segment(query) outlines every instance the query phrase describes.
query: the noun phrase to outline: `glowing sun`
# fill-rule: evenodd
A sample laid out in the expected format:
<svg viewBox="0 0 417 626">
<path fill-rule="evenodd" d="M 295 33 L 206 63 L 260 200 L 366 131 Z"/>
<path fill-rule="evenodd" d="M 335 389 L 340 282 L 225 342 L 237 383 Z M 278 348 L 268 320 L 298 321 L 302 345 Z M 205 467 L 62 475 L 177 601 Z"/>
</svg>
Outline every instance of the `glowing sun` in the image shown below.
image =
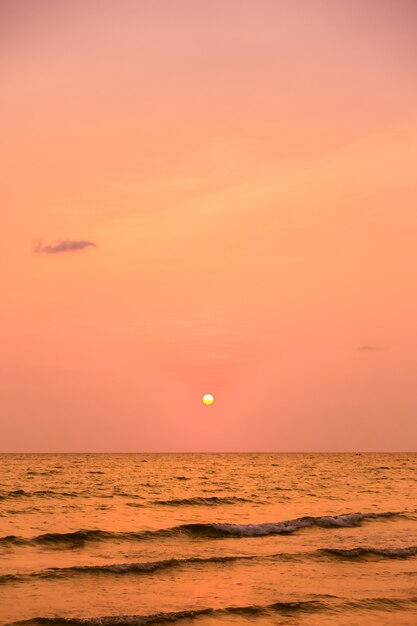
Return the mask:
<svg viewBox="0 0 417 626">
<path fill-rule="evenodd" d="M 202 402 L 207 406 L 209 406 L 213 404 L 215 400 L 214 397 L 211 393 L 207 393 L 202 396 Z"/>
</svg>

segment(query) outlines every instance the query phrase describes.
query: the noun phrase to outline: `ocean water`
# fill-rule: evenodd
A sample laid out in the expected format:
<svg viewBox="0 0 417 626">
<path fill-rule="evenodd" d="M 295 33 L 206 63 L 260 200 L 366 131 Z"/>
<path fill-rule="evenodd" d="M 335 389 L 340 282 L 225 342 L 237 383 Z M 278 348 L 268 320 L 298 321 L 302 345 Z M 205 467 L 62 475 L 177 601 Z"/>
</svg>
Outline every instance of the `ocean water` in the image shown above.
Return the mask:
<svg viewBox="0 0 417 626">
<path fill-rule="evenodd" d="M 119 454 L 23 455 L 0 455 L 0 624 L 52 626 L 128 626 L 173 622 L 193 626 L 245 624 L 260 625 L 417 625 L 417 454 Z"/>
</svg>

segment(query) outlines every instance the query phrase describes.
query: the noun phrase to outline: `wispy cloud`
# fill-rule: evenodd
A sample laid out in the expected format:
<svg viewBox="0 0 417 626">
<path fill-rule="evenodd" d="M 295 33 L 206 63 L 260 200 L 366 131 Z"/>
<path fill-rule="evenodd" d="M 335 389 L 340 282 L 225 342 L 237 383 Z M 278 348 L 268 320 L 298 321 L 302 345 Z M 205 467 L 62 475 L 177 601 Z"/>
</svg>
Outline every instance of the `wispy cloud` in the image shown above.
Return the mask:
<svg viewBox="0 0 417 626">
<path fill-rule="evenodd" d="M 94 242 L 86 240 L 62 240 L 57 242 L 53 244 L 45 245 L 43 244 L 42 240 L 37 240 L 34 250 L 35 253 L 54 254 L 77 251 L 82 250 L 89 247 L 96 247 L 96 244 Z"/>
</svg>

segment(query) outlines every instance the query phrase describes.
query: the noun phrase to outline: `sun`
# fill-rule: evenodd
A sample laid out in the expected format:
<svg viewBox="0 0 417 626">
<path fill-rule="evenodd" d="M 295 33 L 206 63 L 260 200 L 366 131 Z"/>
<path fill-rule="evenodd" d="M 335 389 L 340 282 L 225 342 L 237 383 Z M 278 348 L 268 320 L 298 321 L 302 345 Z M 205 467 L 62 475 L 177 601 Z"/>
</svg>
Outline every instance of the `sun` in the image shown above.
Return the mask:
<svg viewBox="0 0 417 626">
<path fill-rule="evenodd" d="M 207 406 L 209 406 L 213 404 L 215 400 L 213 395 L 210 393 L 205 393 L 202 397 L 202 402 Z"/>
</svg>

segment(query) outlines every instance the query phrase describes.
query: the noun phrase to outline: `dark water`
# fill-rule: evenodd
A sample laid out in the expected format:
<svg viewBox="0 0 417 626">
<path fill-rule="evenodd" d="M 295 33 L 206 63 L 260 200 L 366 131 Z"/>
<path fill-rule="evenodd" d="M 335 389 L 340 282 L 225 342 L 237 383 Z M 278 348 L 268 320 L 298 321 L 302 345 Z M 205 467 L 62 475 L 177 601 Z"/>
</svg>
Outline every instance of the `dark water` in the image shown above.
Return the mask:
<svg viewBox="0 0 417 626">
<path fill-rule="evenodd" d="M 280 454 L 94 455 L 0 455 L 0 624 L 67 625 L 132 625 L 173 622 L 201 626 L 216 624 L 371 625 L 417 625 L 417 455 Z"/>
</svg>

